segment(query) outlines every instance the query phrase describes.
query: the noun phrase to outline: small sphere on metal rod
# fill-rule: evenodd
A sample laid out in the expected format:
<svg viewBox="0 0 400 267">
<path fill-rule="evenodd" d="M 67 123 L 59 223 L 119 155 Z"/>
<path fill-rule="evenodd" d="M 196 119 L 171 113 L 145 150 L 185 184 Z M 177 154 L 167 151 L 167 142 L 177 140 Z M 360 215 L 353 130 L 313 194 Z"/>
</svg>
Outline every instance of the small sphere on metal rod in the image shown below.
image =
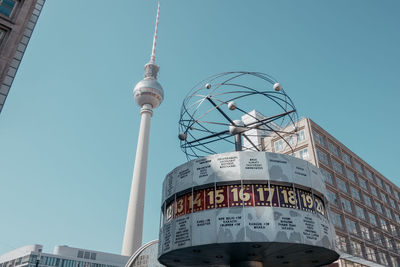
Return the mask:
<svg viewBox="0 0 400 267">
<path fill-rule="evenodd" d="M 282 89 L 282 87 L 280 83 L 276 83 L 273 85 L 273 89 L 276 91 L 281 91 Z"/>
<path fill-rule="evenodd" d="M 233 101 L 230 101 L 228 104 L 229 111 L 230 110 L 235 110 L 237 108 L 237 104 Z"/>
<path fill-rule="evenodd" d="M 206 89 L 210 89 L 211 88 L 211 84 L 207 83 L 205 86 Z"/>
<path fill-rule="evenodd" d="M 182 132 L 180 133 L 179 133 L 178 137 L 181 141 L 185 141 L 187 138 L 187 134 Z"/>
</svg>

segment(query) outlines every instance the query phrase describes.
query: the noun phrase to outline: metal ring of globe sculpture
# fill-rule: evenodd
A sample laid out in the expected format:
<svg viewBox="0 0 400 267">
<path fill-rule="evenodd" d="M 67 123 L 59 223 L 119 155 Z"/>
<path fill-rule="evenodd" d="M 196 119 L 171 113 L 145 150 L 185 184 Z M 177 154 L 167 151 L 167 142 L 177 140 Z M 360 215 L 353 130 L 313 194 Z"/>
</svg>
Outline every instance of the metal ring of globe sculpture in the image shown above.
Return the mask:
<svg viewBox="0 0 400 267">
<path fill-rule="evenodd" d="M 290 153 L 296 146 L 297 133 L 309 134 L 307 129 L 298 130 L 296 110 L 293 103 L 280 84 L 266 74 L 251 72 L 229 72 L 210 77 L 196 86 L 184 100 L 179 124 L 181 147 L 190 161 L 177 167 L 167 174 L 163 184 L 158 259 L 165 266 L 230 266 L 234 267 L 291 266 L 321 266 L 335 261 L 339 256 L 335 248 L 335 232 L 327 211 L 327 193 L 323 177 L 319 169 L 309 162 L 289 155 L 267 152 L 272 150 L 271 143 L 281 141 L 274 149 Z M 226 151 L 232 151 L 234 146 L 236 151 L 220 153 Z"/>
<path fill-rule="evenodd" d="M 202 81 L 194 87 L 183 102 L 179 123 L 179 138 L 181 142 L 181 148 L 189 159 L 195 158 L 223 151 L 227 151 L 235 145 L 236 150 L 244 150 L 261 151 L 265 149 L 260 141 L 261 138 L 273 133 L 282 138 L 282 142 L 293 150 L 297 145 L 296 124 L 298 118 L 295 107 L 291 99 L 285 92 L 280 83 L 270 76 L 259 72 L 241 72 L 227 72 L 212 76 Z M 290 139 L 282 137 L 290 134 Z M 231 135 L 235 137 L 233 141 Z"/>
</svg>

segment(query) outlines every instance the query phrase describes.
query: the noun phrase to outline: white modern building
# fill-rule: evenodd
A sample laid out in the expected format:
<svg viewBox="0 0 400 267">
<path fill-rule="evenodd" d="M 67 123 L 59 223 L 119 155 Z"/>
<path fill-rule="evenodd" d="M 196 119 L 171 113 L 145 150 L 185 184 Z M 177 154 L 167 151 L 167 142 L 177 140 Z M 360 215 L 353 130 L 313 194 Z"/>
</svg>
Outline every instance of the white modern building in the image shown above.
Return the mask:
<svg viewBox="0 0 400 267">
<path fill-rule="evenodd" d="M 123 267 L 129 259 L 129 257 L 116 254 L 102 252 L 65 246 L 55 246 L 53 252 L 54 253 L 44 253 L 42 245 L 34 244 L 36 245 L 28 245 L 14 250 L 0 256 L 0 267 Z"/>
</svg>

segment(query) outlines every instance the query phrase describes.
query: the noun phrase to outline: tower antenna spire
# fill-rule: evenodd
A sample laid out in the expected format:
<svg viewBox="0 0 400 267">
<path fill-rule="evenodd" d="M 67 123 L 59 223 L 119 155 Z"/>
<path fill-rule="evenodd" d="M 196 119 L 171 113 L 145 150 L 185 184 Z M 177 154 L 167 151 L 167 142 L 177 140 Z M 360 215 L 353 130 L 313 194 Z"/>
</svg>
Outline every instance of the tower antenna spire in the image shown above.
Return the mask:
<svg viewBox="0 0 400 267">
<path fill-rule="evenodd" d="M 155 28 L 153 39 L 152 52 L 150 59 L 150 63 L 155 64 L 155 53 L 157 37 L 158 26 L 159 20 L 160 2 L 159 0 L 158 2 L 157 13 L 156 17 Z"/>
</svg>

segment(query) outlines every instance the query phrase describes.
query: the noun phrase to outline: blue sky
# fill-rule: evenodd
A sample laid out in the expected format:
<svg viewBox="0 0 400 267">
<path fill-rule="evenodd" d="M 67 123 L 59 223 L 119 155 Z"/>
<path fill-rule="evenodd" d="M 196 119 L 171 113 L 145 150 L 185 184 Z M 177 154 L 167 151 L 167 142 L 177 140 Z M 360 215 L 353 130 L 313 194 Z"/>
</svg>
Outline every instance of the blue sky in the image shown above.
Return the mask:
<svg viewBox="0 0 400 267">
<path fill-rule="evenodd" d="M 143 76 L 143 65 L 149 60 L 157 1 L 140 0 L 94 1 L 69 0 L 65 1 L 47 1 L 30 42 L 0 117 L 0 254 L 21 246 L 34 243 L 44 244 L 46 251 L 51 251 L 54 245 L 63 244 L 90 249 L 119 253 L 121 248 L 139 125 L 139 109 L 132 98 L 132 88 Z M 260 1 L 219 0 L 187 1 L 170 0 L 161 2 L 157 62 L 161 67 L 159 79 L 165 90 L 165 100 L 154 113 L 151 128 L 149 166 L 147 180 L 144 235 L 144 242 L 158 237 L 161 184 L 165 174 L 186 160 L 180 149 L 177 137 L 180 106 L 184 96 L 197 82 L 213 74 L 236 70 L 257 71 L 270 74 L 279 80 L 296 105 L 300 116 L 311 118 L 392 181 L 400 185 L 398 167 L 400 146 L 396 139 L 400 130 L 399 122 L 400 18 L 400 2 L 395 0 L 379 1 L 366 0 L 338 1 L 303 0 L 299 1 Z"/>
</svg>

